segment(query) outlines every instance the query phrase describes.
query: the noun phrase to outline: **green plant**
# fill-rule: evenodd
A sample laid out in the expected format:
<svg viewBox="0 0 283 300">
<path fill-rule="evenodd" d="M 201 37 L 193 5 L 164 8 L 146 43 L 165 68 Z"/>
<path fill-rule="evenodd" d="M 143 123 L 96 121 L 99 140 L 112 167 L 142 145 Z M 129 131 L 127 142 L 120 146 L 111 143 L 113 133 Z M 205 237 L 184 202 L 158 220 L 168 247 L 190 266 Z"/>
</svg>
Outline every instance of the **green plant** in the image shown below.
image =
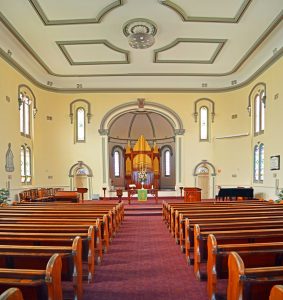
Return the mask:
<svg viewBox="0 0 283 300">
<path fill-rule="evenodd" d="M 9 196 L 9 190 L 4 188 L 1 188 L 0 191 L 0 204 L 3 203 L 5 203 L 7 200 Z"/>
<path fill-rule="evenodd" d="M 279 199 L 277 200 L 283 200 L 283 189 L 281 189 L 278 194 Z"/>
<path fill-rule="evenodd" d="M 283 199 L 283 189 L 281 189 L 278 194 L 278 196 L 279 198 L 273 201 L 276 203 L 280 203 Z"/>
</svg>

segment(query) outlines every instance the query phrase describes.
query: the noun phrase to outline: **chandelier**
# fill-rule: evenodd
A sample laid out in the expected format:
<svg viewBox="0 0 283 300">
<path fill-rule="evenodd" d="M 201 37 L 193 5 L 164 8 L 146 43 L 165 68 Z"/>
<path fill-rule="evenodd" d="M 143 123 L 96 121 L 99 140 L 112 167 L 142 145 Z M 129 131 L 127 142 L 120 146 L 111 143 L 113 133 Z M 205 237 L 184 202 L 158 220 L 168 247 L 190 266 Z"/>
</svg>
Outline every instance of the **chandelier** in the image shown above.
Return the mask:
<svg viewBox="0 0 283 300">
<path fill-rule="evenodd" d="M 123 29 L 124 34 L 128 39 L 129 44 L 132 48 L 139 49 L 145 49 L 150 47 L 154 44 L 155 40 L 154 35 L 156 34 L 157 30 L 156 26 L 152 21 L 145 19 L 133 19 L 131 20 L 130 20 L 124 24 Z"/>
</svg>

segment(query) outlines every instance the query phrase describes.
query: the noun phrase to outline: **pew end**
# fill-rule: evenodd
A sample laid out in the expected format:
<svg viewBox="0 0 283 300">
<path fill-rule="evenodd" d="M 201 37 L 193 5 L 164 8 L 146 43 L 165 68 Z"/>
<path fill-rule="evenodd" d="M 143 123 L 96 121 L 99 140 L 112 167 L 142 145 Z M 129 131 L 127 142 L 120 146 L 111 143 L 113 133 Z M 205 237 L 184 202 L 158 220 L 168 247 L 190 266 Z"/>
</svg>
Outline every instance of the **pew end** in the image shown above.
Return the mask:
<svg viewBox="0 0 283 300">
<path fill-rule="evenodd" d="M 24 300 L 22 293 L 20 290 L 21 289 L 15 288 L 10 288 L 8 289 L 0 295 L 0 300 Z"/>
</svg>

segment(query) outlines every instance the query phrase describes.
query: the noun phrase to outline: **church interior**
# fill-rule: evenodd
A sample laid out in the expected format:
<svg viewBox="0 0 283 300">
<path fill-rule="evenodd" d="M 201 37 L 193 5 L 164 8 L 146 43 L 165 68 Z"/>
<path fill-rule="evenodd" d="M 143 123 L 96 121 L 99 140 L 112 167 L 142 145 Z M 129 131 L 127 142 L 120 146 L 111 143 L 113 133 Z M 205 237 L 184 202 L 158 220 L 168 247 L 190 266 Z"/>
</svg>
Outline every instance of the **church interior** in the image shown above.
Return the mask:
<svg viewBox="0 0 283 300">
<path fill-rule="evenodd" d="M 178 299 L 283 300 L 283 222 L 283 174 L 281 158 L 283 151 L 281 116 L 283 109 L 283 0 L 220 0 L 212 1 L 176 0 L 60 0 L 1 0 L 0 5 L 0 212 L 0 222 L 3 227 L 0 234 L 0 300 L 123 299 L 141 300 Z M 27 270 L 35 263 L 34 278 Z M 8 275 L 8 269 L 16 269 L 15 275 Z M 76 258 L 69 266 L 72 250 Z M 23 283 L 25 278 L 33 283 Z M 254 253 L 254 260 L 247 253 Z"/>
</svg>

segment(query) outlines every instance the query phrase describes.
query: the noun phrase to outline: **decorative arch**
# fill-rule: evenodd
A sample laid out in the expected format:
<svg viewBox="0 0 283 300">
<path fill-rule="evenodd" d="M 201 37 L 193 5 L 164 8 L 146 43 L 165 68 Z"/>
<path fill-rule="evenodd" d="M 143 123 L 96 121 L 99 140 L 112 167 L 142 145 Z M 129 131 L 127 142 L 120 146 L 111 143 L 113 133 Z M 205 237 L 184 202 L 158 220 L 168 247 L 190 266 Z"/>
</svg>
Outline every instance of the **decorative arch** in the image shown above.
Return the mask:
<svg viewBox="0 0 283 300">
<path fill-rule="evenodd" d="M 18 100 L 19 110 L 22 103 L 22 99 L 20 97 L 20 93 L 22 92 L 29 97 L 30 100 L 32 100 L 33 110 L 33 117 L 35 118 L 36 115 L 38 110 L 37 107 L 36 102 L 36 98 L 32 90 L 28 86 L 24 84 L 20 84 L 18 87 Z"/>
<path fill-rule="evenodd" d="M 251 116 L 252 106 L 253 98 L 256 93 L 262 93 L 264 90 L 265 94 L 265 97 L 263 102 L 266 108 L 266 84 L 263 82 L 259 82 L 253 87 L 249 94 L 248 99 L 248 104 L 247 109 L 249 116 Z"/>
<path fill-rule="evenodd" d="M 101 122 L 99 131 L 100 135 L 107 135 L 112 124 L 115 119 L 119 116 L 127 112 L 146 111 L 151 111 L 159 114 L 165 117 L 174 129 L 175 135 L 183 135 L 185 132 L 182 121 L 175 111 L 168 107 L 164 105 L 158 103 L 147 101 L 146 102 L 144 98 L 140 98 L 136 101 L 132 101 L 124 104 L 119 105 L 106 113 Z"/>
<path fill-rule="evenodd" d="M 216 170 L 213 164 L 209 162 L 206 160 L 202 160 L 201 162 L 196 165 L 194 169 L 193 176 L 197 176 L 197 171 L 199 167 L 203 165 L 207 165 L 210 166 L 210 167 L 212 171 L 211 176 L 216 176 Z"/>
<path fill-rule="evenodd" d="M 116 150 L 117 152 L 117 150 L 121 152 L 122 154 L 124 150 L 121 146 L 117 145 L 116 145 L 112 148 L 111 155 L 113 157 Z"/>
<path fill-rule="evenodd" d="M 173 154 L 173 150 L 171 145 L 165 145 L 161 147 L 160 150 L 160 156 L 162 156 L 162 154 L 165 150 L 169 150 L 171 157 Z"/>
<path fill-rule="evenodd" d="M 197 122 L 199 113 L 198 114 L 198 110 L 199 102 L 200 102 L 204 101 L 210 103 L 211 107 L 211 121 L 214 122 L 215 112 L 215 105 L 214 101 L 208 98 L 201 98 L 197 100 L 194 103 L 194 115 L 193 113 L 195 120 L 195 122 Z"/>
<path fill-rule="evenodd" d="M 91 106 L 90 102 L 86 101 L 88 100 L 82 99 L 77 99 L 73 101 L 70 104 L 70 112 L 69 116 L 71 121 L 71 124 L 73 124 L 74 118 L 74 113 L 75 107 L 77 103 L 84 103 L 86 105 L 87 109 L 87 119 L 89 124 L 92 116 L 91 111 Z"/>
<path fill-rule="evenodd" d="M 91 168 L 86 164 L 82 161 L 78 161 L 76 164 L 72 165 L 72 166 L 69 171 L 69 177 L 74 177 L 74 174 L 75 176 L 77 170 L 83 168 L 87 170 L 86 175 L 89 177 L 93 177 L 93 174 Z"/>
</svg>

